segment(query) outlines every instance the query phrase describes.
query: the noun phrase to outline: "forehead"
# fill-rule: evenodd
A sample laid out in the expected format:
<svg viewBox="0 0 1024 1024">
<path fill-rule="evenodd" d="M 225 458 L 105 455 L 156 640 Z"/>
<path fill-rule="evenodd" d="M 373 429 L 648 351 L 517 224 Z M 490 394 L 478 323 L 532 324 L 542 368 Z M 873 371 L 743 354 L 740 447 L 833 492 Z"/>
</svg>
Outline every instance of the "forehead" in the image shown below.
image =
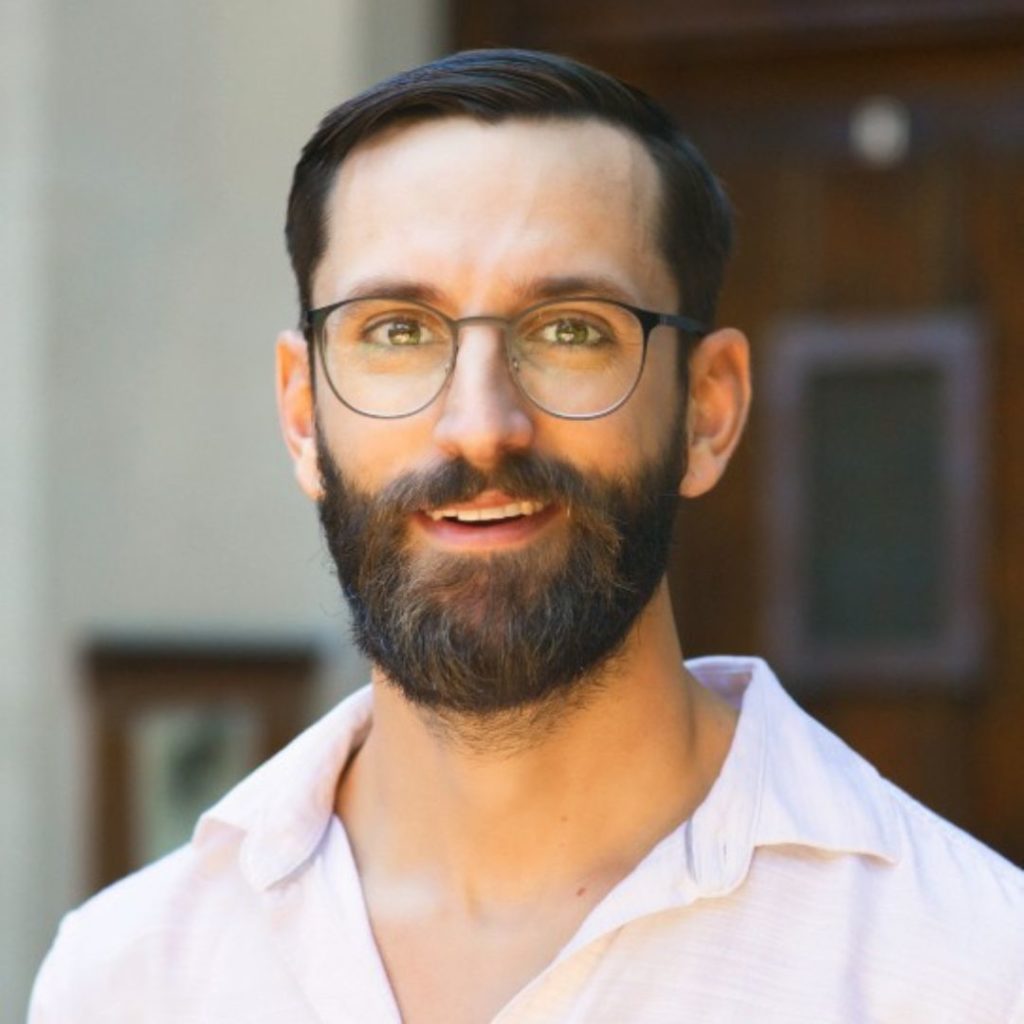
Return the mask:
<svg viewBox="0 0 1024 1024">
<path fill-rule="evenodd" d="M 510 119 L 492 125 L 461 115 L 397 126 L 354 148 L 341 166 L 326 204 L 327 247 L 314 278 L 314 304 L 324 304 L 358 292 L 365 281 L 391 280 L 422 283 L 448 296 L 465 311 L 474 304 L 490 308 L 528 296 L 531 281 L 550 276 L 600 278 L 617 283 L 623 297 L 639 302 L 669 301 L 675 296 L 671 276 L 658 249 L 656 223 L 661 194 L 660 173 L 642 143 L 629 132 L 595 119 Z"/>
</svg>

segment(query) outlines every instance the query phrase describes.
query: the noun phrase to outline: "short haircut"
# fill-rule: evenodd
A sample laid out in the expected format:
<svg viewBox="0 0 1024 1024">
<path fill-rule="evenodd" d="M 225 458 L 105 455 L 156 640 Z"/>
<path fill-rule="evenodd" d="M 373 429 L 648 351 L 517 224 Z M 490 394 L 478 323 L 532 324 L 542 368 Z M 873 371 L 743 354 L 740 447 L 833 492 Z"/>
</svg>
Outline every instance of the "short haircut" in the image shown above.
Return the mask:
<svg viewBox="0 0 1024 1024">
<path fill-rule="evenodd" d="M 489 49 L 459 52 L 389 78 L 329 111 L 305 146 L 295 170 L 287 209 L 286 240 L 303 310 L 310 308 L 313 276 L 327 245 L 326 203 L 340 166 L 352 148 L 398 122 L 417 122 L 462 114 L 491 124 L 512 118 L 593 118 L 627 130 L 643 144 L 659 170 L 663 193 L 656 234 L 663 255 L 679 286 L 680 312 L 711 325 L 732 240 L 732 215 L 726 196 L 702 157 L 661 106 L 640 91 L 603 72 L 559 55 L 519 49 Z"/>
</svg>

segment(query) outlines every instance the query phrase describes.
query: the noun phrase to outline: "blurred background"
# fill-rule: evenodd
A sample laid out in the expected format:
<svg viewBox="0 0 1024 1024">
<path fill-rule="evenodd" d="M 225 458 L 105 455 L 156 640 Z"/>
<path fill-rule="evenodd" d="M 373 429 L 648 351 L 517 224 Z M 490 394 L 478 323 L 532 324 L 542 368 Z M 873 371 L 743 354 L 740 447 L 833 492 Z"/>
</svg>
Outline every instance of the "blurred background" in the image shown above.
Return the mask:
<svg viewBox="0 0 1024 1024">
<path fill-rule="evenodd" d="M 720 318 L 748 330 L 755 349 L 756 413 L 733 469 L 716 493 L 683 509 L 671 574 L 686 653 L 765 653 L 798 699 L 907 790 L 1024 864 L 1024 2 L 1002 0 L 891 0 L 823 4 L 778 0 L 414 0 L 296 0 L 288 5 L 219 0 L 92 0 L 0 0 L 0 821 L 0 1023 L 21 1021 L 29 984 L 62 913 L 103 884 L 182 841 L 200 809 L 364 678 L 310 510 L 294 485 L 277 428 L 272 385 L 273 336 L 297 317 L 282 235 L 285 196 L 298 150 L 326 109 L 379 78 L 457 47 L 500 44 L 549 48 L 595 63 L 656 95 L 674 111 L 723 179 L 738 211 L 738 247 Z"/>
</svg>

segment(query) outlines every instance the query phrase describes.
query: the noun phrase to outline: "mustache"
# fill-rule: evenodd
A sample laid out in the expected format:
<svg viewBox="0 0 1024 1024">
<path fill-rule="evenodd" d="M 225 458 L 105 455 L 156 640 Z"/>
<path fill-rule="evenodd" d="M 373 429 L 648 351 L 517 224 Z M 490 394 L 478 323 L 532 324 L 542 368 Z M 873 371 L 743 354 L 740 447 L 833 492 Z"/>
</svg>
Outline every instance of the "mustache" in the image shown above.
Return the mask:
<svg viewBox="0 0 1024 1024">
<path fill-rule="evenodd" d="M 586 505 L 594 500 L 594 488 L 580 472 L 567 463 L 551 457 L 522 453 L 512 453 L 490 471 L 471 464 L 462 457 L 456 457 L 433 469 L 405 474 L 388 483 L 374 500 L 376 505 L 388 508 L 393 515 L 404 516 L 423 510 L 472 501 L 485 491 L 497 490 L 516 500 L 531 500 L 575 506 Z"/>
</svg>

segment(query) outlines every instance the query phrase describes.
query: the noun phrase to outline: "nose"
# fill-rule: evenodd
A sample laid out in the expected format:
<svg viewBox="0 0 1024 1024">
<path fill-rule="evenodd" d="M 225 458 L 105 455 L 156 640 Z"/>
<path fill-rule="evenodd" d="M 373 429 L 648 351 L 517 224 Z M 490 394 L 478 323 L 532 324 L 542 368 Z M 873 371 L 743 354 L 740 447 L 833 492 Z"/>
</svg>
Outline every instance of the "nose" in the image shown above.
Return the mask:
<svg viewBox="0 0 1024 1024">
<path fill-rule="evenodd" d="M 507 454 L 526 449 L 533 442 L 534 424 L 525 400 L 514 383 L 507 363 L 503 325 L 499 323 L 474 323 L 462 325 L 455 367 L 444 391 L 439 398 L 440 412 L 434 428 L 435 443 L 451 457 L 460 456 L 481 469 L 493 469 Z"/>
</svg>

